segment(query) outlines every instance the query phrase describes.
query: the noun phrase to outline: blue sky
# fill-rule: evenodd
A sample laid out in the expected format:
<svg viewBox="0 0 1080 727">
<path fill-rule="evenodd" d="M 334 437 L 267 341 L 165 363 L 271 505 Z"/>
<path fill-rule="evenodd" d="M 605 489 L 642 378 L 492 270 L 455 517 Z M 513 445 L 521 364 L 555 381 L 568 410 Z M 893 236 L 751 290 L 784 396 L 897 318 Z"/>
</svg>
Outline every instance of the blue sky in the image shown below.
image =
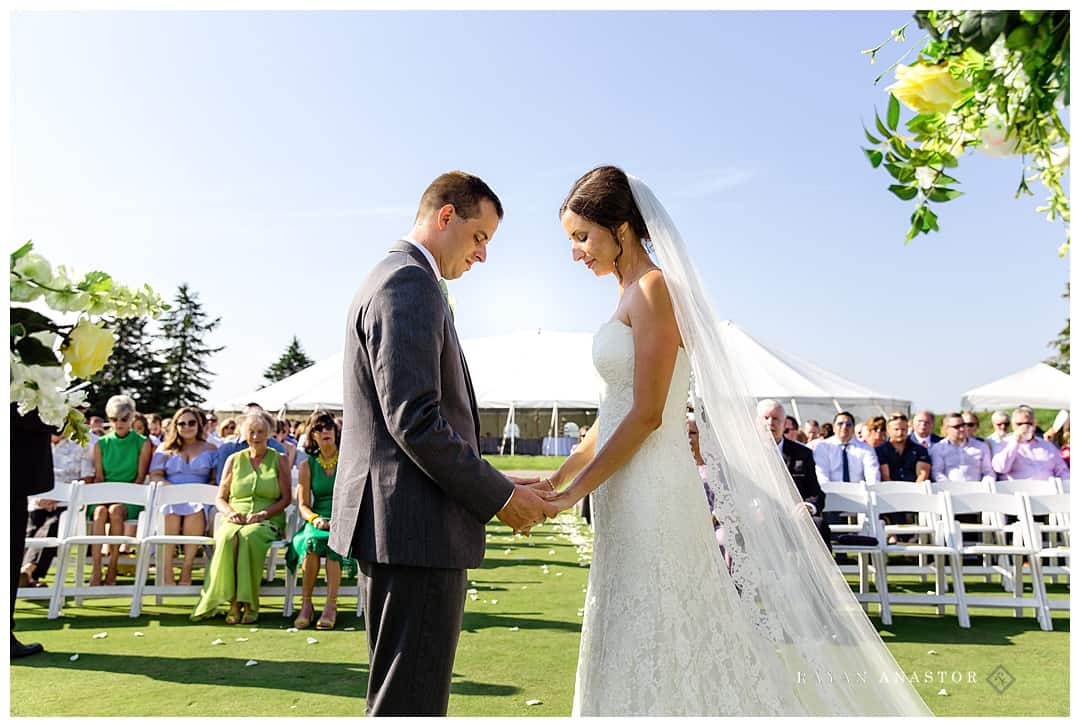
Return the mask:
<svg viewBox="0 0 1080 727">
<path fill-rule="evenodd" d="M 911 207 L 888 194 L 886 175 L 869 167 L 860 151 L 861 125 L 887 97 L 872 80 L 907 47 L 890 44 L 873 67 L 861 53 L 910 18 L 906 12 L 354 12 L 20 12 L 13 18 L 14 243 L 32 238 L 43 255 L 80 271 L 103 268 L 125 283 L 148 282 L 167 295 L 187 281 L 222 324 L 210 342 L 227 348 L 210 363 L 217 374 L 209 401 L 252 388 L 295 333 L 315 360 L 341 349 L 347 304 L 369 268 L 410 225 L 419 196 L 432 177 L 455 167 L 478 173 L 498 192 L 507 211 L 484 264 L 452 284 L 462 338 L 534 328 L 591 332 L 611 316 L 616 286 L 573 264 L 556 210 L 575 178 L 598 163 L 615 163 L 648 181 L 680 226 L 721 316 L 732 319 L 760 339 L 880 391 L 941 410 L 957 407 L 963 391 L 1042 360 L 1068 311 L 1061 297 L 1069 266 L 1055 255 L 1064 230 L 1033 212 L 1042 197 L 1013 200 L 1020 160 L 967 156 L 958 170 L 965 196 L 940 208 L 942 233 L 903 245 Z M 922 35 L 912 26 L 909 46 Z"/>
</svg>

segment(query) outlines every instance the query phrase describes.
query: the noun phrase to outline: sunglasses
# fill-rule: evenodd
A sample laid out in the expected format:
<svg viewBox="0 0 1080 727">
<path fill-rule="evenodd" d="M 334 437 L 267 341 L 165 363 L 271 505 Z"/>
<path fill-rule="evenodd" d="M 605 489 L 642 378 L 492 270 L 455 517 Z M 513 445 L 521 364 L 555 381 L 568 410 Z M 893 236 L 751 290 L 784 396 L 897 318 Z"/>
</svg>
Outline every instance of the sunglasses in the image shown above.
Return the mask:
<svg viewBox="0 0 1080 727">
<path fill-rule="evenodd" d="M 124 423 L 131 421 L 133 419 L 133 415 L 127 415 L 122 417 L 110 417 L 109 421 L 113 422 L 117 422 Z"/>
<path fill-rule="evenodd" d="M 842 420 L 835 423 L 834 426 L 839 427 L 853 427 L 855 423 L 844 420 Z"/>
<path fill-rule="evenodd" d="M 177 422 L 178 427 L 182 427 L 197 426 L 198 422 L 194 420 L 183 421 Z"/>
<path fill-rule="evenodd" d="M 960 424 L 946 425 L 946 428 L 953 429 L 962 429 L 966 427 L 966 425 L 962 423 Z"/>
<path fill-rule="evenodd" d="M 975 422 L 964 422 L 964 426 L 969 427 L 973 427 L 977 428 L 979 423 Z"/>
<path fill-rule="evenodd" d="M 317 432 L 328 431 L 332 431 L 336 430 L 336 426 L 334 424 L 321 422 L 312 427 L 312 431 Z"/>
</svg>

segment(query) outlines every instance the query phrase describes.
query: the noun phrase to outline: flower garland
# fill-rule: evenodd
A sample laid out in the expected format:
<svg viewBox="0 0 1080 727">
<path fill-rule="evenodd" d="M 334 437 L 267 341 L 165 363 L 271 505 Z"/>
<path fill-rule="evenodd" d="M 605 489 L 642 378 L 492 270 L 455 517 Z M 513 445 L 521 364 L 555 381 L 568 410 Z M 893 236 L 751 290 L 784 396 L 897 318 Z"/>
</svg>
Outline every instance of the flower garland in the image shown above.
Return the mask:
<svg viewBox="0 0 1080 727">
<path fill-rule="evenodd" d="M 995 157 L 1021 155 L 1021 177 L 1016 196 L 1033 194 L 1028 184 L 1037 180 L 1050 192 L 1046 204 L 1036 209 L 1051 221 L 1060 219 L 1066 228 L 1066 239 L 1057 252 L 1063 257 L 1069 250 L 1070 205 L 1061 181 L 1069 166 L 1069 134 L 1059 115 L 1069 104 L 1069 11 L 917 11 L 914 18 L 931 38 L 912 65 L 894 64 L 896 82 L 886 89 L 890 94 L 885 122 L 875 113 L 875 133 L 863 129 L 872 147 L 863 150 L 873 168 L 883 168 L 895 180 L 888 189 L 904 201 L 917 201 L 906 240 L 939 229 L 938 218 L 930 205 L 949 201 L 963 194 L 954 187 L 960 182 L 944 170 L 957 168 L 959 153 L 973 148 Z M 901 103 L 917 113 L 905 123 L 907 133 L 898 131 Z M 905 26 L 892 32 L 894 40 L 903 41 Z M 873 60 L 885 43 L 867 51 Z"/>
<path fill-rule="evenodd" d="M 9 287 L 11 303 L 27 303 L 43 297 L 46 306 L 55 312 L 79 314 L 74 324 L 60 325 L 47 315 L 27 307 L 13 305 L 10 310 L 10 362 L 11 400 L 24 415 L 36 410 L 44 423 L 61 429 L 63 435 L 84 445 L 90 438 L 83 414 L 76 409 L 86 400 L 84 391 L 69 391 L 71 378 L 88 379 L 106 364 L 115 343 L 115 337 L 105 324 L 111 319 L 150 315 L 153 319 L 169 308 L 149 286 L 133 289 L 115 283 L 109 275 L 99 271 L 88 273 L 77 284 L 64 266 L 57 266 L 55 273 L 47 260 L 33 251 L 32 241 L 27 243 L 11 254 Z"/>
</svg>

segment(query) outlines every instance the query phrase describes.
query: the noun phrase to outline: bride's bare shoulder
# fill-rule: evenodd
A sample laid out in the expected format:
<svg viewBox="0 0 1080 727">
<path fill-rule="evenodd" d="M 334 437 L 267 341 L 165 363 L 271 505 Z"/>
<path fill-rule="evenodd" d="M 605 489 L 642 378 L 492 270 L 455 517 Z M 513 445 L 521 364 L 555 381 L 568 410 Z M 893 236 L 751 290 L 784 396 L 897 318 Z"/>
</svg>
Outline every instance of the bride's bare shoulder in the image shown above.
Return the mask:
<svg viewBox="0 0 1080 727">
<path fill-rule="evenodd" d="M 655 269 L 646 273 L 635 283 L 636 291 L 629 307 L 631 322 L 648 323 L 647 328 L 655 333 L 662 332 L 672 336 L 681 346 L 681 339 L 667 285 L 661 270 Z"/>
</svg>

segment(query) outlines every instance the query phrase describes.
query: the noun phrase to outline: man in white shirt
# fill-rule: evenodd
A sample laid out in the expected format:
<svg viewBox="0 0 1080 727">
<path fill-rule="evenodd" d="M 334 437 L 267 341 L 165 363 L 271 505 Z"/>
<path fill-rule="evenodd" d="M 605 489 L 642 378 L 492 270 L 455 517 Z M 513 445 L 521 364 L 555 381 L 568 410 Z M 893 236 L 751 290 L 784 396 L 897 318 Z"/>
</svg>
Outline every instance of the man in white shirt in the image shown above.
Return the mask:
<svg viewBox="0 0 1080 727">
<path fill-rule="evenodd" d="M 836 414 L 833 422 L 835 435 L 821 442 L 814 450 L 814 455 L 818 480 L 836 482 L 860 482 L 875 483 L 880 482 L 880 469 L 878 460 L 874 449 L 854 437 L 855 427 L 855 419 L 851 413 L 845 411 Z"/>
<path fill-rule="evenodd" d="M 995 480 L 989 447 L 984 442 L 968 436 L 968 429 L 961 414 L 953 412 L 948 414 L 943 418 L 947 437 L 933 446 L 930 451 L 931 463 L 931 476 L 934 482 L 947 481 L 983 481 L 988 483 Z"/>
<path fill-rule="evenodd" d="M 994 412 L 991 417 L 991 421 L 994 429 L 993 433 L 986 437 L 985 441 L 990 448 L 992 456 L 996 454 L 1004 444 L 1004 440 L 1009 434 L 1010 417 L 1008 413 L 999 410 Z"/>
</svg>

